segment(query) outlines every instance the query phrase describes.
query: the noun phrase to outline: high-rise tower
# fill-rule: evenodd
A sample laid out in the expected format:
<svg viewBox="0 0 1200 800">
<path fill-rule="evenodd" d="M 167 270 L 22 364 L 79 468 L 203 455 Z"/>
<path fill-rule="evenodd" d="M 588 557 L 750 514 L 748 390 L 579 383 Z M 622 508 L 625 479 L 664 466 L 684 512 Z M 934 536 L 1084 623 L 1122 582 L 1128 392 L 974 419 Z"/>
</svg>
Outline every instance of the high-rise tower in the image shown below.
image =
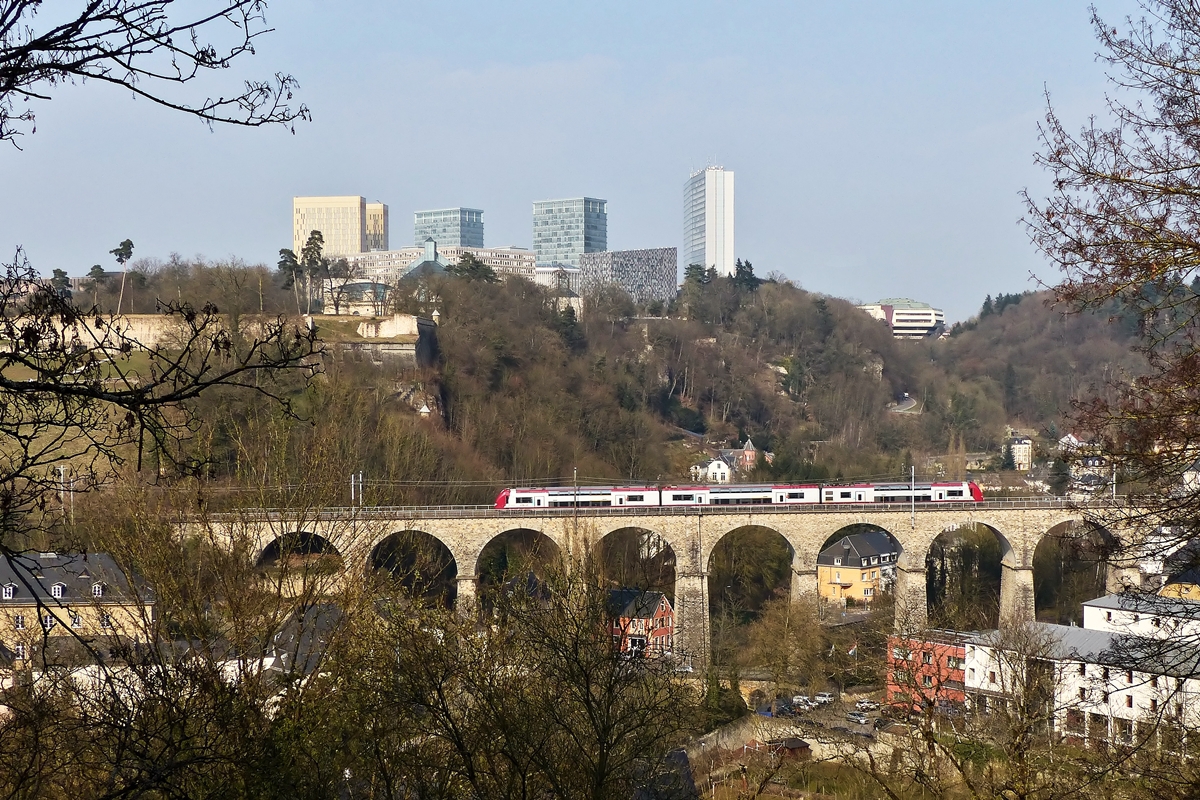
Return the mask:
<svg viewBox="0 0 1200 800">
<path fill-rule="evenodd" d="M 536 201 L 533 205 L 533 241 L 538 265 L 561 264 L 580 267 L 579 258 L 582 253 L 601 252 L 607 250 L 607 200 L 582 197 L 558 200 Z"/>
<path fill-rule="evenodd" d="M 711 166 L 692 174 L 685 185 L 684 196 L 684 231 L 683 248 L 684 266 L 699 264 L 706 268 L 715 267 L 719 274 L 733 275 L 735 271 L 734 218 L 734 173 L 719 166 Z"/>
</svg>

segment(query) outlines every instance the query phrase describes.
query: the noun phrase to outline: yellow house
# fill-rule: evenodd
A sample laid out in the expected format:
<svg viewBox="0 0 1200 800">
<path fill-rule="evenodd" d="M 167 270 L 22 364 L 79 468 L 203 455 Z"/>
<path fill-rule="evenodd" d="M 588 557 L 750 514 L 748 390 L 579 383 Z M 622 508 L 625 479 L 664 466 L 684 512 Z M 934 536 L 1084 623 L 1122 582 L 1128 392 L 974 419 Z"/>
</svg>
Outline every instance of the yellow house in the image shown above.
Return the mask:
<svg viewBox="0 0 1200 800">
<path fill-rule="evenodd" d="M 895 579 L 896 562 L 900 551 L 898 544 L 885 531 L 875 530 L 847 535 L 832 543 L 819 554 L 817 561 L 818 594 L 823 599 L 845 604 L 849 601 L 866 605 L 871 604 L 881 591 L 890 591 Z"/>
<path fill-rule="evenodd" d="M 1160 596 L 1169 597 L 1200 602 L 1200 569 L 1190 569 L 1169 579 L 1161 588 L 1158 593 Z"/>
<path fill-rule="evenodd" d="M 64 641 L 147 640 L 154 616 L 155 601 L 150 590 L 132 583 L 109 555 L 100 553 L 62 555 L 50 552 L 17 554 L 0 560 L 0 644 L 16 666 L 25 662 L 42 648 Z"/>
</svg>

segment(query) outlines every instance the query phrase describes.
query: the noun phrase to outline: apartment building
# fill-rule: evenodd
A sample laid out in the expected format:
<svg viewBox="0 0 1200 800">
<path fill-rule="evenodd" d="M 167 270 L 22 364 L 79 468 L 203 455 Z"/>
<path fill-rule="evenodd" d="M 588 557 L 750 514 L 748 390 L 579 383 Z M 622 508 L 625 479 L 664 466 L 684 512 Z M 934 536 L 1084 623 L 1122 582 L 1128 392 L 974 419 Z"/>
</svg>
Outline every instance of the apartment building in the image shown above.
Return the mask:
<svg viewBox="0 0 1200 800">
<path fill-rule="evenodd" d="M 869 605 L 881 591 L 889 591 L 895 580 L 896 565 L 900 552 L 899 545 L 884 531 L 870 531 L 843 536 L 820 552 L 817 561 L 818 594 L 821 598 L 843 604 L 854 603 Z"/>
<path fill-rule="evenodd" d="M 155 598 L 148 588 L 136 585 L 121 570 L 111 556 L 103 553 L 65 554 L 43 552 L 20 554 L 0 560 L 0 643 L 17 665 L 27 662 L 44 647 L 56 641 L 115 637 L 138 641 L 147 640 L 149 624 L 154 620 Z"/>
</svg>

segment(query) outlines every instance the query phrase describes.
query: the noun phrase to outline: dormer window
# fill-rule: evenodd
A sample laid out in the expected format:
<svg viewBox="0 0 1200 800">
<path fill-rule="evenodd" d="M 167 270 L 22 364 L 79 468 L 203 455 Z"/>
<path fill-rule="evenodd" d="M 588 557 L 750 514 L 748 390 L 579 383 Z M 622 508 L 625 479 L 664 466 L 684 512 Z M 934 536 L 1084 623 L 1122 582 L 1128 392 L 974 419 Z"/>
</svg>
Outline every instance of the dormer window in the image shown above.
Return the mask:
<svg viewBox="0 0 1200 800">
<path fill-rule="evenodd" d="M 13 599 L 15 592 L 15 585 L 10 583 L 4 585 L 0 590 L 0 594 L 2 594 L 3 599 Z"/>
<path fill-rule="evenodd" d="M 95 598 L 100 598 L 104 596 L 104 585 L 99 582 L 93 584 L 92 589 L 92 596 Z"/>
<path fill-rule="evenodd" d="M 61 583 L 56 583 L 51 588 L 51 596 L 57 599 L 60 599 L 64 596 L 65 584 Z"/>
</svg>

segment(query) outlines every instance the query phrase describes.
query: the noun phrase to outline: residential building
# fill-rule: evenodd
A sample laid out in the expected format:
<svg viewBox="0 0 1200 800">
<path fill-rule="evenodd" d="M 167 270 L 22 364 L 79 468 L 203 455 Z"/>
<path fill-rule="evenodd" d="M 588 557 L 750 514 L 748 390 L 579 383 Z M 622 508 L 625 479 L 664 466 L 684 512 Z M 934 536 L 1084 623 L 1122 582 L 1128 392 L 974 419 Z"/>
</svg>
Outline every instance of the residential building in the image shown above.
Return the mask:
<svg viewBox="0 0 1200 800">
<path fill-rule="evenodd" d="M 690 468 L 690 473 L 693 481 L 698 483 L 715 484 L 727 484 L 731 481 L 732 471 L 730 464 L 720 457 L 716 457 L 699 462 Z"/>
<path fill-rule="evenodd" d="M 699 264 L 707 268 L 715 268 L 718 274 L 732 276 L 735 272 L 734 189 L 734 173 L 719 166 L 711 166 L 691 174 L 684 187 L 684 222 L 683 253 L 685 265 Z"/>
<path fill-rule="evenodd" d="M 584 253 L 601 252 L 607 250 L 607 201 L 602 199 L 580 197 L 557 200 L 537 201 L 533 203 L 533 231 L 534 251 L 538 265 L 562 264 L 577 268 L 581 266 L 579 257 Z"/>
<path fill-rule="evenodd" d="M 1011 449 L 1015 471 L 1028 471 L 1032 469 L 1033 462 L 1034 444 L 1032 438 L 1025 436 L 1017 436 L 1007 439 L 1006 446 Z"/>
<path fill-rule="evenodd" d="M 818 594 L 821 598 L 844 604 L 851 602 L 868 605 L 882 592 L 889 591 L 894 583 L 900 547 L 885 531 L 877 530 L 851 534 L 842 537 L 821 551 L 817 559 Z"/>
<path fill-rule="evenodd" d="M 614 648 L 619 652 L 635 656 L 661 656 L 673 653 L 674 613 L 670 600 L 661 592 L 627 588 L 610 590 L 608 600 L 609 612 L 611 616 L 610 627 Z"/>
<path fill-rule="evenodd" d="M 518 276 L 531 280 L 537 279 L 534 253 L 528 249 L 513 247 L 483 248 L 444 246 L 435 240 L 437 252 L 446 266 L 456 263 L 463 255 L 469 253 L 491 268 L 502 278 Z M 425 260 L 425 243 L 418 247 L 408 247 L 389 251 L 366 253 L 346 257 L 356 277 L 386 283 L 392 283 L 409 272 L 415 264 Z"/>
<path fill-rule="evenodd" d="M 365 208 L 365 249 L 370 252 L 385 251 L 389 250 L 389 222 L 388 205 L 381 203 L 366 203 Z"/>
<path fill-rule="evenodd" d="M 748 472 L 757 468 L 760 458 L 768 464 L 773 463 L 774 454 L 770 452 L 758 451 L 751 439 L 748 437 L 745 443 L 738 448 L 720 450 L 720 455 L 735 471 Z"/>
<path fill-rule="evenodd" d="M 105 637 L 119 637 L 126 640 L 143 641 L 149 637 L 149 627 L 154 618 L 155 600 L 152 591 L 129 580 L 110 555 L 102 553 L 67 555 L 44 552 L 19 554 L 0 560 L 0 643 L 17 663 L 30 659 L 40 646 L 48 646 L 53 640 Z"/>
<path fill-rule="evenodd" d="M 1197 677 L 1197 652 L 1193 641 L 1161 640 L 1147 647 L 1149 640 L 1108 631 L 1042 623 L 1031 623 L 1017 634 L 994 631 L 973 635 L 967 647 L 966 664 L 967 705 L 976 715 L 1008 710 L 1011 704 L 1051 706 L 1054 730 L 1071 743 L 1102 747 L 1140 743 L 1173 751 L 1182 742 L 1181 729 L 1194 729 L 1200 717 L 1200 681 Z"/>
<path fill-rule="evenodd" d="M 648 249 L 586 253 L 581 254 L 579 261 L 582 277 L 582 291 L 587 293 L 607 285 L 614 285 L 626 291 L 636 302 L 669 301 L 675 297 L 678 287 L 678 257 L 676 248 Z"/>
<path fill-rule="evenodd" d="M 945 326 L 944 312 L 925 303 L 907 298 L 887 298 L 871 304 L 857 306 L 874 318 L 885 322 L 891 330 L 895 339 L 921 339 L 941 333 Z"/>
<path fill-rule="evenodd" d="M 367 203 L 362 196 L 328 196 L 324 197 L 293 197 L 293 250 L 298 257 L 313 231 L 320 231 L 324 242 L 323 255 L 337 257 L 366 252 L 369 248 L 367 242 Z M 376 207 L 376 218 L 386 218 L 386 211 L 380 212 L 381 204 L 371 204 Z"/>
<path fill-rule="evenodd" d="M 1200 653 L 1196 637 L 1200 630 L 1200 603 L 1168 596 L 1122 592 L 1085 602 L 1083 627 L 1033 623 L 1008 629 L 970 634 L 967 639 L 965 681 L 968 707 L 978 714 L 1007 709 L 1014 701 L 1052 704 L 1054 729 L 1069 741 L 1097 746 L 1120 745 L 1138 742 L 1173 750 L 1181 743 L 1180 731 L 1200 724 Z"/>
<path fill-rule="evenodd" d="M 961 706 L 965 700 L 965 660 L 967 635 L 954 631 L 934 630 L 926 633 L 919 639 L 896 635 L 889 637 L 888 648 L 885 701 L 915 709 L 931 704 L 942 707 Z"/>
<path fill-rule="evenodd" d="M 427 238 L 433 238 L 442 248 L 457 247 L 484 248 L 484 235 L 483 210 L 468 208 L 451 208 L 414 212 L 414 243 L 421 247 Z"/>
</svg>

